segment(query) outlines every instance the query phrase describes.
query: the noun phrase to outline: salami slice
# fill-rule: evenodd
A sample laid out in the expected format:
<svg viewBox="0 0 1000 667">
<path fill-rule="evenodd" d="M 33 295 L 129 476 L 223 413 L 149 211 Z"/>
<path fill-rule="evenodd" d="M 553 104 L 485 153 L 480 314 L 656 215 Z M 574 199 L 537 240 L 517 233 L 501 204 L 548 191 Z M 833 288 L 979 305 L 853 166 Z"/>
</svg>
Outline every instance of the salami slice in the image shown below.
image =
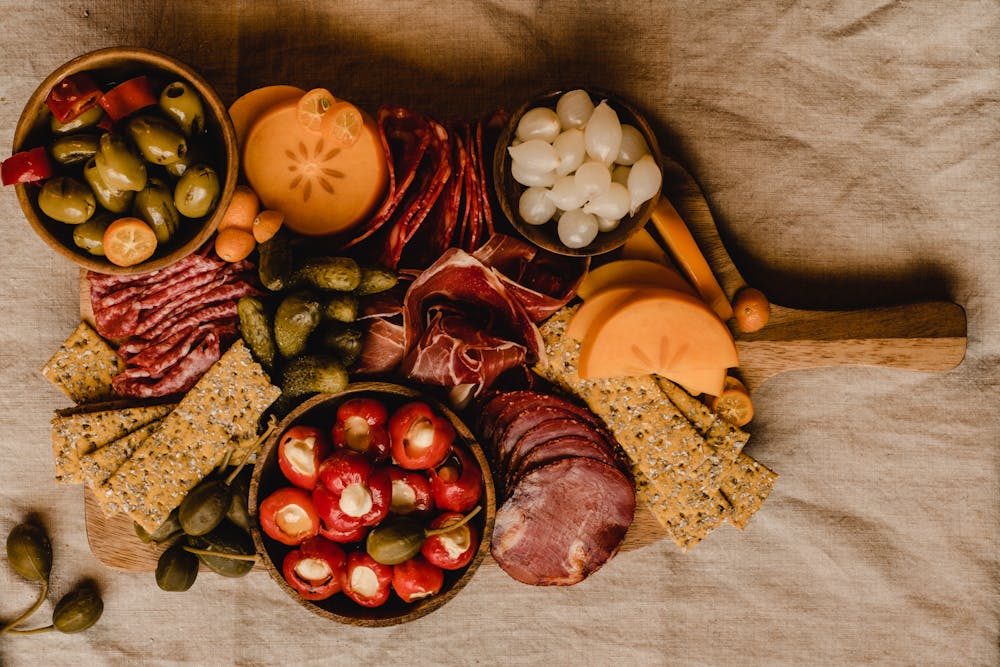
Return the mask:
<svg viewBox="0 0 1000 667">
<path fill-rule="evenodd" d="M 496 514 L 491 550 L 494 559 L 508 575 L 526 584 L 567 586 L 578 583 L 597 570 L 617 552 L 634 517 L 635 495 L 632 483 L 620 470 L 595 459 L 570 456 L 527 471 Z"/>
<path fill-rule="evenodd" d="M 210 332 L 190 352 L 171 368 L 169 372 L 159 378 L 153 378 L 147 369 L 129 368 L 113 378 L 112 383 L 115 390 L 119 395 L 140 398 L 158 397 L 187 392 L 221 356 L 220 338 L 215 332 Z"/>
</svg>

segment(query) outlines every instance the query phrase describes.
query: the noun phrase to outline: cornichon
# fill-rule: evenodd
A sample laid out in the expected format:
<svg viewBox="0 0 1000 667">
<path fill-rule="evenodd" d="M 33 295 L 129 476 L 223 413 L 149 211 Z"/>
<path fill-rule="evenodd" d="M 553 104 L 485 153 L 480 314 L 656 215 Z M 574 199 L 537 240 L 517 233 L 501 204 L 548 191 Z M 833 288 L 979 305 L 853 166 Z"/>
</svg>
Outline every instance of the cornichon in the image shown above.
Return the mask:
<svg viewBox="0 0 1000 667">
<path fill-rule="evenodd" d="M 323 333 L 322 340 L 324 348 L 336 355 L 346 367 L 351 366 L 357 359 L 361 353 L 363 344 L 361 331 L 353 327 L 332 327 Z"/>
<path fill-rule="evenodd" d="M 246 296 L 239 299 L 237 306 L 241 333 L 242 337 L 249 347 L 252 353 L 263 366 L 269 371 L 273 366 L 276 352 L 274 337 L 272 331 L 272 326 L 262 301 L 254 297 Z"/>
<path fill-rule="evenodd" d="M 342 363 L 332 356 L 324 355 L 303 355 L 291 361 L 284 371 L 282 382 L 282 392 L 291 396 L 313 393 L 336 393 L 341 391 L 348 385 L 348 374 Z"/>
<path fill-rule="evenodd" d="M 283 230 L 279 230 L 271 239 L 258 245 L 259 258 L 258 269 L 261 282 L 269 291 L 280 291 L 290 286 L 292 281 L 294 258 L 289 236 Z"/>
<path fill-rule="evenodd" d="M 354 259 L 347 257 L 321 257 L 310 259 L 304 262 L 297 273 L 298 279 L 321 290 L 348 292 L 355 290 L 359 285 L 361 278 L 361 269 Z"/>
<path fill-rule="evenodd" d="M 285 358 L 294 358 L 303 352 L 309 337 L 319 324 L 321 319 L 320 306 L 319 302 L 309 294 L 304 292 L 298 292 L 286 296 L 279 305 L 274 317 L 274 338 L 278 352 Z"/>
<path fill-rule="evenodd" d="M 397 282 L 397 275 L 393 272 L 385 268 L 374 266 L 368 266 L 366 267 L 361 267 L 361 273 L 358 285 L 354 290 L 357 295 L 363 296 L 383 292 L 388 290 L 395 286 Z"/>
<path fill-rule="evenodd" d="M 335 321 L 347 323 L 354 322 L 357 318 L 359 310 L 359 303 L 358 296 L 353 293 L 335 293 L 328 298 L 324 304 L 323 313 L 324 318 Z"/>
</svg>

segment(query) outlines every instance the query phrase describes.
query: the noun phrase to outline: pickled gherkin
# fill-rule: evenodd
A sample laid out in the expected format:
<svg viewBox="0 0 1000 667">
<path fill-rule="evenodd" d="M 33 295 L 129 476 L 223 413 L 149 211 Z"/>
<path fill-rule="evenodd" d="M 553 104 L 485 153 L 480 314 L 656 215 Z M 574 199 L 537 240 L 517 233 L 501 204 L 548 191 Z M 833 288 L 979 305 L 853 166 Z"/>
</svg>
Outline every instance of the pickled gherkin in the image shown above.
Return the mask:
<svg viewBox="0 0 1000 667">
<path fill-rule="evenodd" d="M 247 296 L 239 299 L 237 306 L 242 338 L 246 342 L 255 358 L 269 371 L 273 366 L 276 354 L 276 348 L 271 323 L 262 301 L 254 297 Z"/>
<path fill-rule="evenodd" d="M 278 352 L 285 358 L 291 358 L 295 357 L 303 352 L 309 337 L 319 324 L 321 319 L 320 305 L 318 301 L 309 294 L 304 292 L 298 292 L 286 296 L 279 305 L 274 317 L 274 337 Z"/>
<path fill-rule="evenodd" d="M 361 273 L 358 285 L 354 290 L 355 294 L 362 296 L 374 294 L 386 291 L 392 288 L 396 285 L 398 279 L 395 273 L 387 269 L 380 267 L 372 267 L 361 267 Z"/>
<path fill-rule="evenodd" d="M 355 290 L 359 285 L 361 278 L 361 269 L 354 259 L 347 257 L 321 257 L 306 260 L 297 273 L 297 277 L 302 281 L 318 289 L 325 290 L 348 292 Z"/>
<path fill-rule="evenodd" d="M 360 355 L 363 345 L 363 335 L 360 329 L 353 327 L 332 327 L 323 333 L 322 342 L 325 349 L 332 353 L 347 367 L 351 366 Z"/>
<path fill-rule="evenodd" d="M 355 293 L 336 293 L 327 298 L 323 308 L 323 316 L 327 319 L 347 323 L 353 322 L 357 319 L 359 311 L 359 300 Z"/>
<path fill-rule="evenodd" d="M 293 253 L 289 237 L 284 230 L 279 230 L 271 239 L 258 245 L 259 258 L 258 270 L 261 283 L 270 291 L 280 291 L 291 286 L 293 271 Z"/>
<path fill-rule="evenodd" d="M 341 391 L 348 385 L 348 374 L 342 363 L 333 356 L 325 355 L 303 355 L 291 361 L 285 369 L 282 380 L 281 391 L 290 396 L 295 396 L 313 393 L 336 393 Z"/>
</svg>

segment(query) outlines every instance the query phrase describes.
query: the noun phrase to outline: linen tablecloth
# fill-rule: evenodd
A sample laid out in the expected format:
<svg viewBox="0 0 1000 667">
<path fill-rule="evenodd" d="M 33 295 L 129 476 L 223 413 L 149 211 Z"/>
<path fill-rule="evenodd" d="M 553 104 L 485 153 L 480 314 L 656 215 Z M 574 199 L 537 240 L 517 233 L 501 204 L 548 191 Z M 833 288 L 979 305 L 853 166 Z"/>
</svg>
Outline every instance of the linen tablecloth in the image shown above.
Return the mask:
<svg viewBox="0 0 1000 667">
<path fill-rule="evenodd" d="M 199 69 L 227 103 L 260 84 L 322 86 L 364 107 L 397 102 L 439 118 L 471 118 L 548 89 L 587 85 L 615 91 L 647 113 L 663 145 L 702 185 L 728 247 L 747 279 L 780 304 L 807 308 L 858 307 L 944 297 L 964 306 L 969 320 L 966 360 L 953 371 L 932 374 L 872 368 L 819 369 L 776 376 L 754 393 L 756 415 L 747 452 L 781 474 L 772 496 L 742 534 L 726 526 L 684 555 L 668 540 L 620 555 L 588 580 L 570 589 L 527 588 L 488 563 L 446 607 L 407 625 L 383 629 L 342 627 L 305 612 L 262 573 L 235 580 L 203 575 L 186 594 L 161 593 L 151 575 L 115 572 L 96 562 L 87 545 L 81 489 L 54 483 L 48 419 L 68 402 L 37 371 L 78 322 L 77 269 L 43 245 L 24 220 L 11 187 L 0 191 L 0 373 L 0 531 L 3 535 L 32 511 L 40 514 L 51 532 L 55 554 L 52 592 L 38 619 L 79 579 L 92 576 L 102 588 L 106 606 L 101 622 L 83 634 L 0 637 L 0 663 L 7 665 L 529 664 L 748 665 L 857 664 L 1000 665 L 1000 579 L 997 514 L 1000 509 L 1000 218 L 1000 7 L 990 0 L 937 2 L 864 0 L 741 2 L 624 1 L 386 2 L 299 0 L 224 3 L 184 1 L 0 2 L 0 142 L 9 148 L 21 107 L 41 80 L 66 60 L 95 48 L 125 44 L 159 49 Z M 0 563 L 0 617 L 10 618 L 28 604 L 36 590 Z"/>
</svg>

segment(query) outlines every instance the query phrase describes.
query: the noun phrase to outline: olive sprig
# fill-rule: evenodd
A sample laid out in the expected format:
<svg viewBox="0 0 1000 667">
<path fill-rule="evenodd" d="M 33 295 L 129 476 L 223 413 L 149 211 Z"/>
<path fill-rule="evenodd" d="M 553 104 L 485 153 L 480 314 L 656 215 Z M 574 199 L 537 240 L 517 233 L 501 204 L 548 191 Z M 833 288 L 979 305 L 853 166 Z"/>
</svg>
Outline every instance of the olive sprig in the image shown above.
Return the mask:
<svg viewBox="0 0 1000 667">
<path fill-rule="evenodd" d="M 13 569 L 24 578 L 41 583 L 39 596 L 30 608 L 18 617 L 0 628 L 0 634 L 38 634 L 54 630 L 65 633 L 73 633 L 83 631 L 97 622 L 103 613 L 103 601 L 94 582 L 85 581 L 60 599 L 54 607 L 51 625 L 22 631 L 17 626 L 29 619 L 36 612 L 47 597 L 53 560 L 51 543 L 43 527 L 36 522 L 24 522 L 16 526 L 8 536 L 6 545 L 8 561 Z"/>
</svg>

